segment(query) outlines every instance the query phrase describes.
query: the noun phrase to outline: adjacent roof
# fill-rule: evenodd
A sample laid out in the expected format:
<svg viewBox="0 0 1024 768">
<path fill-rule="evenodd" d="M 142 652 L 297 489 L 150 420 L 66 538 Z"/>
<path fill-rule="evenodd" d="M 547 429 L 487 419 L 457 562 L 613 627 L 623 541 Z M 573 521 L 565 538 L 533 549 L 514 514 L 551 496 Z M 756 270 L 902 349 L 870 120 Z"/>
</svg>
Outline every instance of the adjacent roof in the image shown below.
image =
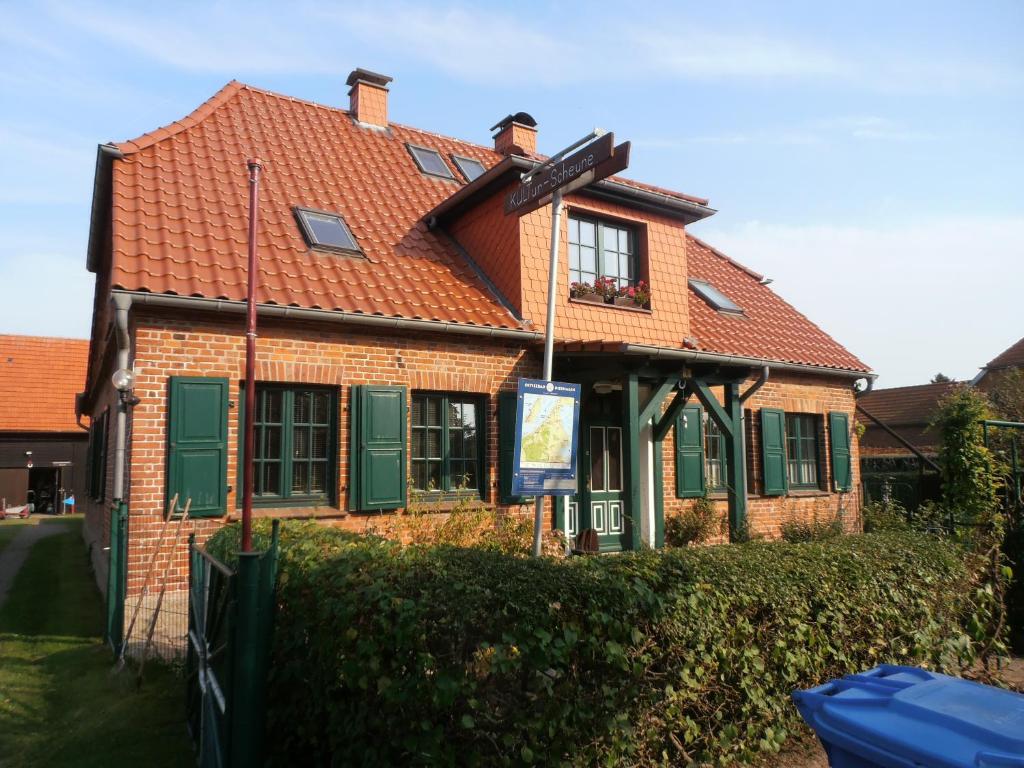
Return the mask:
<svg viewBox="0 0 1024 768">
<path fill-rule="evenodd" d="M 698 238 L 687 235 L 687 257 L 688 277 L 707 281 L 743 309 L 743 314 L 718 312 L 714 309 L 691 288 L 689 306 L 691 333 L 696 341 L 696 350 L 847 370 L 869 372 L 869 368 L 815 324 L 762 283 L 762 276 L 745 267 Z"/>
<path fill-rule="evenodd" d="M 876 389 L 859 396 L 857 402 L 870 413 L 890 426 L 927 425 L 931 420 L 938 406 L 939 401 L 963 384 L 959 382 L 943 382 L 886 389 Z"/>
<path fill-rule="evenodd" d="M 85 379 L 89 346 L 89 340 L 13 335 L 0 335 L 0 432 L 81 432 L 75 418 L 75 397 Z"/>
<path fill-rule="evenodd" d="M 358 126 L 346 111 L 263 91 L 233 81 L 185 119 L 116 147 L 125 156 L 113 165 L 112 288 L 243 301 L 246 292 L 245 263 L 247 244 L 247 157 L 263 160 L 259 237 L 260 281 L 258 302 L 505 328 L 523 328 L 442 233 L 430 231 L 421 217 L 460 187 L 460 183 L 422 174 L 408 156 L 406 141 L 436 149 L 445 157 L 454 152 L 493 167 L 502 157 L 487 148 L 392 124 L 386 131 Z M 309 250 L 294 220 L 294 205 L 342 214 L 366 259 Z"/>
<path fill-rule="evenodd" d="M 985 370 L 990 371 L 1011 367 L 1024 367 L 1024 338 L 1022 338 L 991 361 L 985 366 Z"/>
</svg>

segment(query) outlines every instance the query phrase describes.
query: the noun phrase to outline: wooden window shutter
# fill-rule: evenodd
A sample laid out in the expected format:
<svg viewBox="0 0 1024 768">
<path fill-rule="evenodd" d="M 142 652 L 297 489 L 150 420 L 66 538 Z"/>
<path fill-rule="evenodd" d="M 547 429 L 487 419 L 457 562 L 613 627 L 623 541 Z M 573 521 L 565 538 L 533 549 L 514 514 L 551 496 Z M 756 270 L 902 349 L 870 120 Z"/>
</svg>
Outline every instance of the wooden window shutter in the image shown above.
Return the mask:
<svg viewBox="0 0 1024 768">
<path fill-rule="evenodd" d="M 181 377 L 170 377 L 167 435 L 168 440 L 167 499 L 178 496 L 177 511 L 182 511 L 187 501 L 191 499 L 190 515 L 197 517 L 221 516 L 226 513 L 227 475 L 227 446 L 229 383 L 227 378 Z"/>
<path fill-rule="evenodd" d="M 514 467 L 514 447 L 516 423 L 516 413 L 517 393 L 512 391 L 498 393 L 498 421 L 499 433 L 498 456 L 499 503 L 509 505 L 517 505 L 527 503 L 529 497 L 518 496 L 512 494 L 512 483 Z"/>
<path fill-rule="evenodd" d="M 831 463 L 834 490 L 843 492 L 850 491 L 852 487 L 852 469 L 848 414 L 844 412 L 829 412 L 829 419 Z"/>
<path fill-rule="evenodd" d="M 703 496 L 705 492 L 703 422 L 703 409 L 698 405 L 690 405 L 683 408 L 677 418 L 675 426 L 676 453 L 676 497 L 681 498 L 694 498 Z"/>
<path fill-rule="evenodd" d="M 351 401 L 350 508 L 361 511 L 397 509 L 406 506 L 406 390 L 400 386 L 383 386 L 357 385 L 352 387 Z"/>
<path fill-rule="evenodd" d="M 788 490 L 787 474 L 787 461 L 785 435 L 785 413 L 782 409 L 761 408 L 761 433 L 764 494 L 770 496 L 784 495 Z"/>
</svg>

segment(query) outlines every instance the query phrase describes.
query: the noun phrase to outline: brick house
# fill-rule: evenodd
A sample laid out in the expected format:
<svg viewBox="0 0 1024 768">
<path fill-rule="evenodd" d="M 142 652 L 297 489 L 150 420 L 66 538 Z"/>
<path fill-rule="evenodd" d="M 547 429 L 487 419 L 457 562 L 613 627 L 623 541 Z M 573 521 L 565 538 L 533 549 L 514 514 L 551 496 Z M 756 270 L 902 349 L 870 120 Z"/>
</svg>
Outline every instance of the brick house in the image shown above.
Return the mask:
<svg viewBox="0 0 1024 768">
<path fill-rule="evenodd" d="M 89 459 L 98 455 L 100 445 L 89 441 L 86 428 L 77 422 L 75 410 L 75 396 L 85 375 L 89 344 L 88 340 L 0 334 L 0 507 L 17 507 L 31 502 L 37 512 L 63 511 L 63 499 L 73 496 L 79 503 L 103 470 L 103 461 Z"/>
<path fill-rule="evenodd" d="M 492 147 L 469 143 L 388 121 L 389 78 L 356 69 L 349 78 L 349 109 L 319 105 L 232 82 L 189 116 L 140 138 L 99 148 L 87 263 L 97 277 L 88 381 L 79 407 L 95 420 L 108 410 L 123 412 L 123 470 L 110 452 L 111 493 L 89 508 L 87 532 L 102 585 L 113 509 L 127 516 L 125 585 L 134 593 L 171 496 L 190 497 L 200 540 L 237 515 L 246 287 L 247 157 L 262 159 L 255 505 L 259 515 L 314 517 L 356 530 L 407 505 L 411 485 L 441 513 L 465 493 L 501 511 L 519 511 L 522 500 L 510 497 L 511 420 L 517 378 L 540 376 L 551 206 L 517 218 L 503 213 L 504 192 L 539 161 L 536 123 L 523 112 L 499 122 Z M 866 366 L 768 288 L 762 277 L 688 233 L 688 226 L 715 213 L 706 200 L 615 177 L 566 196 L 557 304 L 555 378 L 584 383 L 582 491 L 566 503 L 549 506 L 548 525 L 572 535 L 594 527 L 606 551 L 662 545 L 665 519 L 707 492 L 733 526 L 773 536 L 787 515 L 840 514 L 855 528 L 859 506 L 857 446 L 850 440 L 855 380 L 871 375 Z M 644 279 L 654 293 L 644 305 L 598 304 L 570 293 L 570 283 L 591 283 L 603 275 L 624 288 Z M 135 371 L 131 390 L 119 395 L 110 378 L 118 368 Z M 171 575 L 182 586 L 186 563 L 182 554 Z"/>
</svg>

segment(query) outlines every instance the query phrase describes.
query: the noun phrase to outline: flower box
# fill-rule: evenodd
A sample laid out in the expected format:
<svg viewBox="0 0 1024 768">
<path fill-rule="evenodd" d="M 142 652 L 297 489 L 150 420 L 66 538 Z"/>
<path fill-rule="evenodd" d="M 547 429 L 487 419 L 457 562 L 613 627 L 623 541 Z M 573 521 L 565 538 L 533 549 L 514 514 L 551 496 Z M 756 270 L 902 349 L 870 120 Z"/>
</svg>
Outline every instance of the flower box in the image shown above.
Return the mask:
<svg viewBox="0 0 1024 768">
<path fill-rule="evenodd" d="M 591 293 L 587 294 L 584 294 L 573 297 L 576 301 L 600 304 L 604 304 L 605 300 L 601 295 Z"/>
<path fill-rule="evenodd" d="M 613 303 L 617 306 L 628 306 L 626 307 L 638 306 L 633 298 L 626 296 L 616 296 Z"/>
</svg>

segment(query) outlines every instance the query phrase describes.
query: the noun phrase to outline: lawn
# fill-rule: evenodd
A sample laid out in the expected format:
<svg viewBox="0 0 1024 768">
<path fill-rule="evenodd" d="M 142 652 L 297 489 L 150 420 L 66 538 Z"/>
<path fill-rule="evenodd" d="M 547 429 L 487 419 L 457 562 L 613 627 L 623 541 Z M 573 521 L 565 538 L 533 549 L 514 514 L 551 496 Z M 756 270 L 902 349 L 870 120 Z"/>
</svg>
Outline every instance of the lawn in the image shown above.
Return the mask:
<svg viewBox="0 0 1024 768">
<path fill-rule="evenodd" d="M 187 766 L 195 763 L 184 724 L 183 682 L 178 673 L 156 664 L 147 664 L 145 685 L 137 692 L 131 669 L 114 674 L 111 652 L 102 640 L 103 602 L 95 587 L 81 535 L 81 518 L 47 522 L 62 527 L 61 533 L 40 540 L 30 552 L 0 613 L 0 768 L 44 767 L 117 768 L 132 766 Z M 7 527 L 0 529 L 0 542 L 10 541 Z"/>
<path fill-rule="evenodd" d="M 34 516 L 26 519 L 14 518 L 0 521 L 0 555 L 16 535 L 28 525 L 37 525 L 41 518 Z"/>
</svg>

